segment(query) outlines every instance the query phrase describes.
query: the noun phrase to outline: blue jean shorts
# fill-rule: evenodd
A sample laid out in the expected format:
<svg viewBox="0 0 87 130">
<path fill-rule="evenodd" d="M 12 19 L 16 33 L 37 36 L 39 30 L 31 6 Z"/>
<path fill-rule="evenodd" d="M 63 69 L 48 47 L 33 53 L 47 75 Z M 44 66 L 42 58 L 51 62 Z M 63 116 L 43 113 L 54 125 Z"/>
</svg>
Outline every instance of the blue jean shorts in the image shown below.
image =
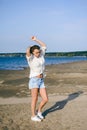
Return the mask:
<svg viewBox="0 0 87 130">
<path fill-rule="evenodd" d="M 39 88 L 45 88 L 44 81 L 44 79 L 42 78 L 32 77 L 34 78 L 30 78 L 29 83 L 29 89 L 37 88 L 41 89 Z"/>
</svg>

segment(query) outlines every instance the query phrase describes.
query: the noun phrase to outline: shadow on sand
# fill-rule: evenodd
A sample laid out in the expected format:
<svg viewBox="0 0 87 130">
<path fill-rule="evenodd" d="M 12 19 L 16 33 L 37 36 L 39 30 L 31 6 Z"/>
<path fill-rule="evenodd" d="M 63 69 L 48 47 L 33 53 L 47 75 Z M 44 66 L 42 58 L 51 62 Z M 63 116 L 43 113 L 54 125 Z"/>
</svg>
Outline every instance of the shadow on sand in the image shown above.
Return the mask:
<svg viewBox="0 0 87 130">
<path fill-rule="evenodd" d="M 42 115 L 45 117 L 47 114 L 55 111 L 63 109 L 68 102 L 75 99 L 76 98 L 80 96 L 80 94 L 84 93 L 81 91 L 79 91 L 74 93 L 67 95 L 69 96 L 65 99 L 61 101 L 56 102 L 53 106 L 44 111 Z"/>
</svg>

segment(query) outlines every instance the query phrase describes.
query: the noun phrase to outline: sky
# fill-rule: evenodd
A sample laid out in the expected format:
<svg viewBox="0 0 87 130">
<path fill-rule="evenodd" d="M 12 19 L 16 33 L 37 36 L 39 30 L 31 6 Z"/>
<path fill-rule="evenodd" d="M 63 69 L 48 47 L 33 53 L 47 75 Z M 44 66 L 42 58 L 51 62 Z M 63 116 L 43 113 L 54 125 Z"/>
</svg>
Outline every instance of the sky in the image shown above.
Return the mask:
<svg viewBox="0 0 87 130">
<path fill-rule="evenodd" d="M 83 51 L 87 51 L 87 0 L 0 0 L 0 53 L 7 53 L 22 52 L 26 52 L 26 49 L 28 46 L 36 44 L 35 42 L 30 39 L 33 35 L 35 36 L 40 40 L 46 43 L 47 47 L 47 52 L 62 52 Z"/>
</svg>

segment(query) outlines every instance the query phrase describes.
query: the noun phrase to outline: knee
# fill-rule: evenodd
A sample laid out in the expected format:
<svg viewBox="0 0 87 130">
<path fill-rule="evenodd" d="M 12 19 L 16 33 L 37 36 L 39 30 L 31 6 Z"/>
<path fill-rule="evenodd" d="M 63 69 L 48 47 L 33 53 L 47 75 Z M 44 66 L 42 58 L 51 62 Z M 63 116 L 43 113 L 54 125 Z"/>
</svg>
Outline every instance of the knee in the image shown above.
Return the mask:
<svg viewBox="0 0 87 130">
<path fill-rule="evenodd" d="M 44 99 L 44 102 L 47 103 L 48 101 L 48 97 Z"/>
</svg>

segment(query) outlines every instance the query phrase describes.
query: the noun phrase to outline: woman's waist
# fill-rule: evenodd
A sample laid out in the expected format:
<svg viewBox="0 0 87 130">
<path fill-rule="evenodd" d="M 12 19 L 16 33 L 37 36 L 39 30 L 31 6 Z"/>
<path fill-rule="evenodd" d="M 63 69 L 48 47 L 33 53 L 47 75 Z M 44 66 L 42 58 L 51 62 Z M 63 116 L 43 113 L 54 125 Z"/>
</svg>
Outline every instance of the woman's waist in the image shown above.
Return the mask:
<svg viewBox="0 0 87 130">
<path fill-rule="evenodd" d="M 39 78 L 43 78 L 43 73 L 40 74 L 35 77 Z"/>
<path fill-rule="evenodd" d="M 32 74 L 30 73 L 29 79 L 30 78 L 36 77 L 39 78 L 45 78 L 46 74 L 44 74 L 44 71 L 43 73 L 39 73 L 35 74 L 36 73 Z"/>
</svg>

